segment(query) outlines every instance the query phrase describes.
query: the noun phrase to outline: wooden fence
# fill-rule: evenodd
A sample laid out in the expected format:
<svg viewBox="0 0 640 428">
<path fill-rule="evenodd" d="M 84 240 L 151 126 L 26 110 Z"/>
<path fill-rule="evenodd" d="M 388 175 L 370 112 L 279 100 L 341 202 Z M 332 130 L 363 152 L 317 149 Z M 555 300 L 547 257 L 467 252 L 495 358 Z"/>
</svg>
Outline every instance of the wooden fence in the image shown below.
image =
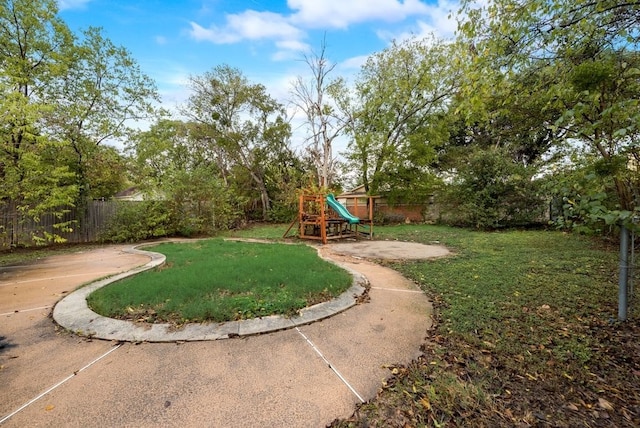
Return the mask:
<svg viewBox="0 0 640 428">
<path fill-rule="evenodd" d="M 118 201 L 91 201 L 88 206 L 86 214 L 73 207 L 66 208 L 61 218 L 57 218 L 51 214 L 43 215 L 37 222 L 21 214 L 13 203 L 7 203 L 0 205 L 0 249 L 6 249 L 21 246 L 32 246 L 35 242 L 34 237 L 42 237 L 55 234 L 63 238 L 70 243 L 82 243 L 95 242 L 109 220 L 115 213 L 117 209 Z M 54 228 L 54 225 L 69 222 L 69 231 L 64 231 Z"/>
</svg>

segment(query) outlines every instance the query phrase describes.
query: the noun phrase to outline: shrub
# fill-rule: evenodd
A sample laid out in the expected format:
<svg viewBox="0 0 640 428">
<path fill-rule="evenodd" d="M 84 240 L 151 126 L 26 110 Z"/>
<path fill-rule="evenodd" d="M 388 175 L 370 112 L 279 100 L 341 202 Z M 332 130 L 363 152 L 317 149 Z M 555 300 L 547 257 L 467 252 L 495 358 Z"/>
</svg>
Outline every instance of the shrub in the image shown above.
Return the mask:
<svg viewBox="0 0 640 428">
<path fill-rule="evenodd" d="M 532 177 L 531 173 L 524 165 L 514 162 L 506 151 L 498 149 L 476 150 L 470 155 L 466 163 L 458 172 L 457 180 L 446 187 L 440 196 L 443 203 L 442 221 L 454 225 L 474 227 L 480 229 L 491 229 L 532 224 L 540 221 L 546 208 L 538 191 L 538 184 Z"/>
<path fill-rule="evenodd" d="M 171 225 L 172 224 L 170 210 L 167 203 L 163 201 L 123 201 L 118 203 L 115 215 L 109 219 L 105 228 L 100 234 L 99 240 L 103 242 L 134 242 L 154 238 L 168 236 L 174 234 L 175 232 Z"/>
<path fill-rule="evenodd" d="M 401 224 L 405 223 L 406 217 L 401 214 L 391 213 L 379 212 L 374 213 L 374 223 L 381 225 L 386 225 Z"/>
</svg>

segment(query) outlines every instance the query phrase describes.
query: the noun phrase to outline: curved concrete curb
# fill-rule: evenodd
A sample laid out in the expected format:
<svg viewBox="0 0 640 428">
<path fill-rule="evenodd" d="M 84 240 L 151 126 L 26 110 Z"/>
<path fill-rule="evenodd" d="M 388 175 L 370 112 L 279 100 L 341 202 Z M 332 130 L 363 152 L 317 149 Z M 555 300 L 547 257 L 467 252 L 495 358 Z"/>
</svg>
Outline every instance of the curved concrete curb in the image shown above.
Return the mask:
<svg viewBox="0 0 640 428">
<path fill-rule="evenodd" d="M 142 324 L 105 317 L 93 312 L 87 305 L 87 297 L 94 291 L 116 281 L 156 267 L 166 262 L 163 254 L 140 250 L 137 246 L 124 250 L 131 253 L 142 254 L 152 257 L 149 263 L 134 269 L 94 282 L 71 293 L 56 304 L 53 311 L 53 319 L 64 328 L 77 334 L 101 339 L 134 342 L 157 342 L 202 341 L 224 339 L 233 337 L 255 335 L 287 329 L 321 320 L 346 310 L 357 304 L 357 299 L 365 293 L 368 282 L 363 275 L 319 254 L 324 259 L 350 272 L 354 279 L 352 286 L 337 298 L 301 310 L 299 315 L 289 318 L 277 315 L 267 317 L 221 323 L 186 324 L 185 326 L 178 328 L 170 324 Z"/>
</svg>

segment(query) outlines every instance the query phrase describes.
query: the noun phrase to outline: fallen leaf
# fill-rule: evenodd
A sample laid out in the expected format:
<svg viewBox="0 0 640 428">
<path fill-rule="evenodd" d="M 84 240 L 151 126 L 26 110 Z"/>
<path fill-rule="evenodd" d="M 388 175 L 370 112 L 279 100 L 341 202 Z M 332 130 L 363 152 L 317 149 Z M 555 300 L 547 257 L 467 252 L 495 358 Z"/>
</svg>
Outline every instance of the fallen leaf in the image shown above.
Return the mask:
<svg viewBox="0 0 640 428">
<path fill-rule="evenodd" d="M 51 405 L 47 405 L 44 409 L 46 410 L 44 411 L 50 411 L 54 409 L 55 407 L 56 406 L 49 404 Z"/>
<path fill-rule="evenodd" d="M 425 397 L 420 400 L 420 402 L 425 409 L 430 410 L 431 410 L 431 405 L 429 400 Z"/>
<path fill-rule="evenodd" d="M 599 398 L 598 401 L 599 406 L 603 409 L 612 411 L 613 409 L 614 411 L 613 405 L 608 401 L 603 398 Z"/>
<path fill-rule="evenodd" d="M 575 404 L 571 403 L 567 404 L 569 405 L 566 405 L 567 408 L 574 411 L 578 411 L 579 409 Z"/>
</svg>

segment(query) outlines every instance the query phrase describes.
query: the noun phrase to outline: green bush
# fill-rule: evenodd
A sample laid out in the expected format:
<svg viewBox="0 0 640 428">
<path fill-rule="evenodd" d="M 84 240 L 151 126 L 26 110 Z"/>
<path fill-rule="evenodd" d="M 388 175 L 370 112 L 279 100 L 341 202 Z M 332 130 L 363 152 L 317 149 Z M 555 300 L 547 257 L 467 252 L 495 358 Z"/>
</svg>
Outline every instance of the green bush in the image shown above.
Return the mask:
<svg viewBox="0 0 640 428">
<path fill-rule="evenodd" d="M 640 187 L 638 177 L 636 173 L 627 169 L 627 159 L 624 155 L 609 159 L 593 161 L 585 158 L 582 166 L 559 171 L 553 175 L 546 177 L 545 184 L 546 192 L 552 197 L 551 212 L 551 221 L 557 228 L 575 231 L 586 234 L 617 234 L 619 225 L 624 224 L 630 228 L 638 227 L 632 222 L 640 212 L 640 207 L 634 205 L 625 210 L 621 205 L 621 201 L 618 192 L 618 187 L 631 195 L 637 194 Z"/>
<path fill-rule="evenodd" d="M 246 203 L 246 198 L 239 196 L 221 180 L 211 175 L 211 172 L 206 169 L 195 169 L 197 170 L 180 173 L 176 176 L 175 180 L 165 186 L 163 190 L 168 199 L 168 203 L 173 221 L 173 229 L 180 235 L 189 237 L 195 235 L 212 235 L 219 231 L 233 228 L 243 220 L 243 207 Z"/>
<path fill-rule="evenodd" d="M 375 224 L 382 225 L 390 225 L 401 224 L 405 223 L 405 216 L 401 214 L 389 213 L 379 212 L 374 213 L 374 220 Z"/>
<path fill-rule="evenodd" d="M 279 201 L 272 204 L 271 210 L 269 213 L 269 221 L 276 223 L 286 223 L 290 222 L 296 218 L 298 214 L 298 209 L 297 205 L 292 203 L 288 203 L 284 201 Z"/>
<path fill-rule="evenodd" d="M 135 242 L 153 238 L 168 236 L 174 234 L 176 230 L 172 227 L 171 212 L 167 203 L 163 201 L 123 201 L 118 203 L 115 215 L 109 219 L 105 228 L 100 234 L 99 240 L 103 242 Z"/>
<path fill-rule="evenodd" d="M 462 226 L 473 227 L 479 229 L 491 229 L 527 225 L 540 222 L 543 218 L 546 206 L 539 194 L 539 185 L 532 177 L 531 173 L 524 165 L 514 162 L 506 151 L 498 149 L 477 150 L 468 157 L 466 164 L 460 167 L 456 181 L 445 187 L 440 196 L 443 206 L 442 222 Z"/>
</svg>

